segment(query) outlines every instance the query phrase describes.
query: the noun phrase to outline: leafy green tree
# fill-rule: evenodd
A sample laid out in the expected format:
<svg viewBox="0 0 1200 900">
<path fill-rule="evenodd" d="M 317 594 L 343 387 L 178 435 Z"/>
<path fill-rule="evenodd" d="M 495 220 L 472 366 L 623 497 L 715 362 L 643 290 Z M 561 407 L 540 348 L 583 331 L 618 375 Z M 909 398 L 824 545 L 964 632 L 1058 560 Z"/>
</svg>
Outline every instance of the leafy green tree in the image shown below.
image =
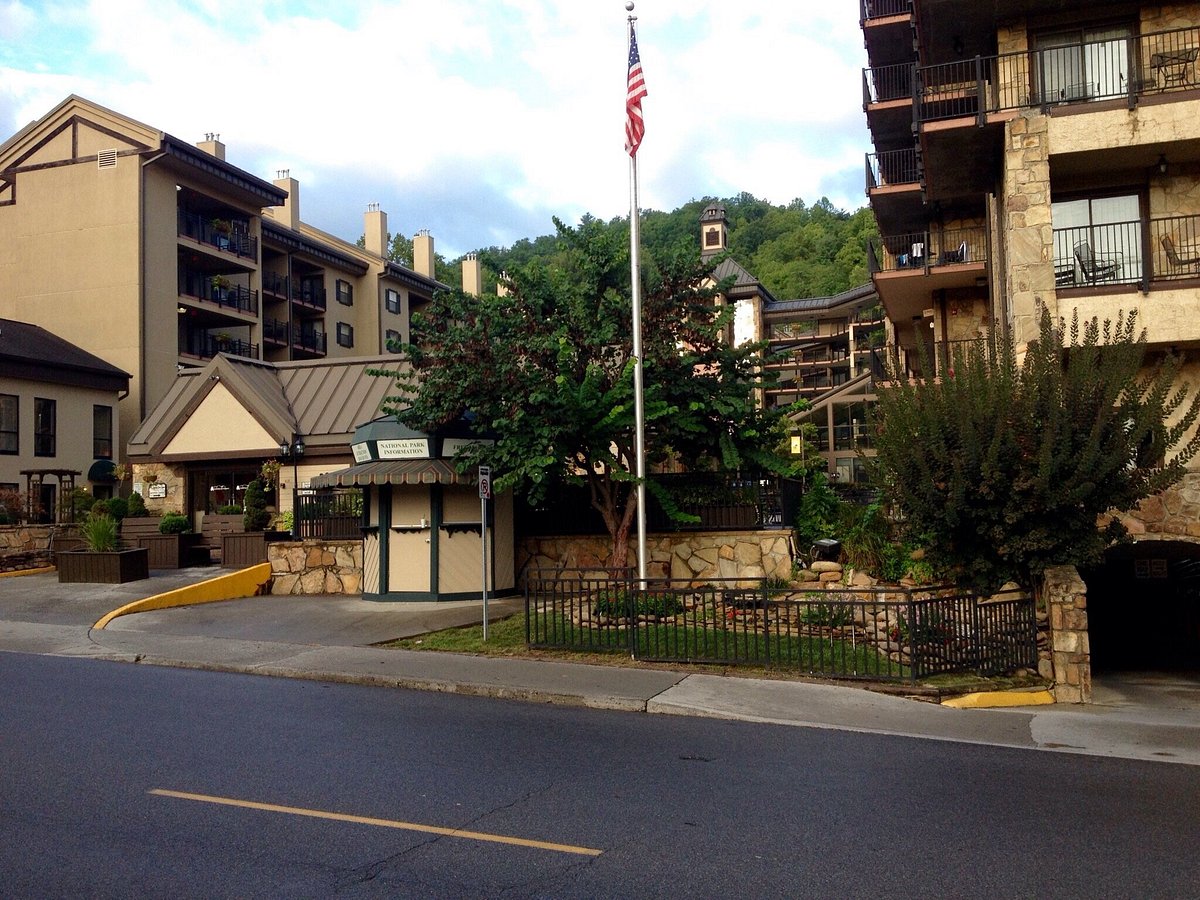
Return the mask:
<svg viewBox="0 0 1200 900">
<path fill-rule="evenodd" d="M 636 510 L 636 454 L 628 243 L 625 228 L 590 219 L 573 229 L 556 220 L 558 249 L 547 261 L 535 256 L 521 267 L 507 267 L 507 296 L 471 296 L 455 290 L 438 294 L 430 308 L 413 317 L 413 341 L 399 357 L 412 368 L 384 373 L 398 378 L 399 392 L 385 408 L 411 427 L 428 431 L 469 415 L 477 432 L 495 437 L 494 447 L 475 446 L 460 459 L 461 465 L 491 464 L 496 489 L 515 488 L 534 504 L 563 482 L 585 485 L 612 538 L 611 564 L 623 567 Z M 715 289 L 704 285 L 713 268 L 692 251 L 668 254 L 644 274 L 643 314 L 644 399 L 647 467 L 673 460 L 693 469 L 761 467 L 780 471 L 786 464 L 775 451 L 782 437 L 783 412 L 759 410 L 753 395 L 760 383 L 761 345 L 731 346 L 720 338 L 733 308 L 714 304 Z"/>
<path fill-rule="evenodd" d="M 1020 362 L 1012 340 L 981 340 L 938 361 L 943 376 L 910 382 L 890 372 L 890 383 L 879 387 L 873 477 L 891 493 L 912 533 L 924 536 L 933 566 L 950 574 L 959 584 L 987 594 L 1009 580 L 1035 590 L 1045 567 L 1064 564 L 1086 565 L 1098 562 L 1106 548 L 1126 535 L 1116 518 L 1099 527 L 1107 513 L 1131 509 L 1136 503 L 1178 481 L 1200 446 L 1200 433 L 1188 435 L 1200 413 L 1200 395 L 1188 400 L 1188 388 L 1175 386 L 1182 362 L 1174 356 L 1148 358 L 1145 335 L 1136 331 L 1136 311 L 1105 323 L 1072 321 L 1069 330 L 1042 309 L 1039 334 Z"/>
</svg>

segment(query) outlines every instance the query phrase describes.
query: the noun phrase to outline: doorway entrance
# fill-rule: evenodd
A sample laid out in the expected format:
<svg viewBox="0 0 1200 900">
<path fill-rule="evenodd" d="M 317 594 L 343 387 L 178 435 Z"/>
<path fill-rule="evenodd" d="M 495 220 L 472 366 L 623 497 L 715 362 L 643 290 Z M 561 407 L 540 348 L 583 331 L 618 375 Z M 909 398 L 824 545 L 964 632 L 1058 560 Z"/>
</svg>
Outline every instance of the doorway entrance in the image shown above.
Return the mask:
<svg viewBox="0 0 1200 900">
<path fill-rule="evenodd" d="M 1111 548 L 1101 566 L 1080 571 L 1088 587 L 1088 624 L 1093 672 L 1163 671 L 1200 673 L 1200 545 L 1179 541 L 1145 541 Z"/>
</svg>

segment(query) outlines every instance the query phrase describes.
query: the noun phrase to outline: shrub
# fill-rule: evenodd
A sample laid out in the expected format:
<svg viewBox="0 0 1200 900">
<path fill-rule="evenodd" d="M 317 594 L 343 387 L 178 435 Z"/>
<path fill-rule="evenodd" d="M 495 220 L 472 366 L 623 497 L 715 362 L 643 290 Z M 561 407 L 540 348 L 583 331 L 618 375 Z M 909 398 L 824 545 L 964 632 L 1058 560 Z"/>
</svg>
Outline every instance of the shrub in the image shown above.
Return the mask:
<svg viewBox="0 0 1200 900">
<path fill-rule="evenodd" d="M 126 517 L 142 517 L 147 515 L 147 508 L 144 499 L 140 493 L 133 492 L 127 500 L 127 508 Z"/>
<path fill-rule="evenodd" d="M 677 615 L 683 611 L 682 601 L 675 595 L 670 593 L 639 592 L 620 591 L 602 592 L 594 599 L 593 614 L 615 617 L 638 616 L 649 616 L 663 618 Z"/>
<path fill-rule="evenodd" d="M 117 520 L 112 516 L 106 513 L 93 513 L 80 525 L 80 534 L 90 550 L 96 552 L 110 552 L 119 548 L 119 533 Z"/>
<path fill-rule="evenodd" d="M 79 487 L 75 487 L 67 499 L 74 512 L 73 519 L 76 521 L 81 521 L 85 518 L 97 501 L 95 497 L 85 488 Z"/>
<path fill-rule="evenodd" d="M 127 517 L 129 504 L 125 498 L 121 497 L 113 497 L 108 500 L 108 514 L 119 521 Z"/>
<path fill-rule="evenodd" d="M 191 524 L 187 516 L 176 513 L 167 513 L 162 516 L 159 525 L 159 532 L 162 534 L 177 534 L 186 533 L 192 531 Z"/>
<path fill-rule="evenodd" d="M 235 504 L 228 504 L 217 507 L 216 511 L 217 514 L 226 515 L 241 515 L 245 513 L 241 505 Z"/>
<path fill-rule="evenodd" d="M 247 487 L 245 498 L 244 526 L 246 531 L 263 531 L 269 523 L 270 515 L 266 508 L 267 504 L 261 481 L 256 478 L 251 481 Z"/>
<path fill-rule="evenodd" d="M 851 605 L 832 602 L 819 602 L 807 605 L 800 616 L 800 621 L 808 625 L 827 627 L 840 627 L 853 623 L 853 611 Z"/>
</svg>

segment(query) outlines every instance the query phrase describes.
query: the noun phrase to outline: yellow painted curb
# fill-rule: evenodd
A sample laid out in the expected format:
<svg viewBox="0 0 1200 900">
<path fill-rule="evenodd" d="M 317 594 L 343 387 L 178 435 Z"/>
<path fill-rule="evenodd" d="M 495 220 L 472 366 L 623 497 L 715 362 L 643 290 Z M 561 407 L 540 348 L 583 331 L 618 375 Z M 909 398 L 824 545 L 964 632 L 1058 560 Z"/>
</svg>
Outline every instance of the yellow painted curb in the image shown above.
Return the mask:
<svg viewBox="0 0 1200 900">
<path fill-rule="evenodd" d="M 7 577 L 14 577 L 46 573 L 55 571 L 57 567 L 51 566 L 28 569 L 0 572 L 0 578 Z"/>
<path fill-rule="evenodd" d="M 273 570 L 268 562 L 257 565 L 198 583 L 130 603 L 108 613 L 95 623 L 94 629 L 103 629 L 116 617 L 139 612 L 250 597 L 256 595 L 261 587 L 269 581 Z"/>
<path fill-rule="evenodd" d="M 1055 704 L 1055 699 L 1049 690 L 1037 690 L 1035 691 L 1001 691 L 972 693 L 944 700 L 941 705 L 954 708 L 967 709 L 1044 705 Z"/>
</svg>

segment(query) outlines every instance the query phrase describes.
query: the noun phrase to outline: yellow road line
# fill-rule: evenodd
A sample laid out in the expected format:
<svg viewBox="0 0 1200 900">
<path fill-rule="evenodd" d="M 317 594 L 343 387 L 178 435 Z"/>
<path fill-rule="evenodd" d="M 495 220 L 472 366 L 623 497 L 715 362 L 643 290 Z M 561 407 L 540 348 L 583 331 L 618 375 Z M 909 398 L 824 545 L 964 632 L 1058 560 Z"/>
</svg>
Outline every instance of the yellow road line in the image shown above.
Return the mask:
<svg viewBox="0 0 1200 900">
<path fill-rule="evenodd" d="M 314 818 L 414 831 L 425 833 L 526 847 L 580 855 L 597 856 L 604 851 L 590 848 L 532 840 L 508 836 L 390 820 L 243 800 L 162 789 L 152 789 L 147 792 L 153 795 Z"/>
</svg>

